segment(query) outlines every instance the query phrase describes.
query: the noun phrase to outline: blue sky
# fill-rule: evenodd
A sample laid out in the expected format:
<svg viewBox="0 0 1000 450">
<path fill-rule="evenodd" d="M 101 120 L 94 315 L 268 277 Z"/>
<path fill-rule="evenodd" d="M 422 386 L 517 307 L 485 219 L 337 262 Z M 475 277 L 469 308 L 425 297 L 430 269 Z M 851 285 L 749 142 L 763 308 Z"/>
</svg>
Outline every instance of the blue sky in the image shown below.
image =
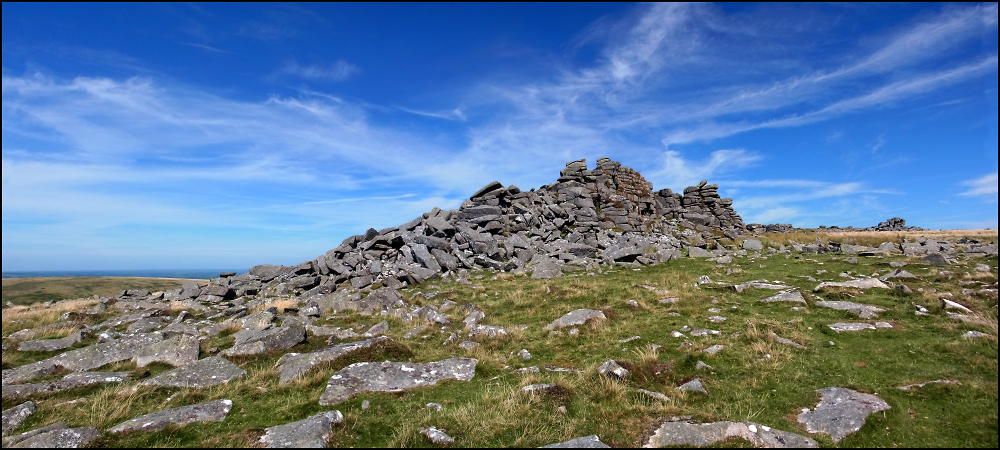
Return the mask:
<svg viewBox="0 0 1000 450">
<path fill-rule="evenodd" d="M 997 205 L 997 4 L 765 5 L 662 4 L 564 5 L 346 5 L 2 4 L 2 253 L 4 271 L 247 267 L 258 263 L 295 264 L 323 253 L 354 233 L 397 225 L 435 207 L 455 208 L 478 188 L 494 180 L 528 189 L 555 181 L 565 161 L 609 157 L 639 171 L 658 188 L 682 189 L 703 179 L 719 184 L 745 222 L 867 226 L 897 215 L 925 228 L 997 228 Z"/>
</svg>

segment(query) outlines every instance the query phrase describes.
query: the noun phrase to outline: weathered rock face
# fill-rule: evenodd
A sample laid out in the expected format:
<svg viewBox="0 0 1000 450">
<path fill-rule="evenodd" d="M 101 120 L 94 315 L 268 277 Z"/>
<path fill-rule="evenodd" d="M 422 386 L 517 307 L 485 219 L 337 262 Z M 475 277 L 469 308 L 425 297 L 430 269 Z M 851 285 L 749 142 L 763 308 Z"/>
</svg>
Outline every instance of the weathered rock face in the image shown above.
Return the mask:
<svg viewBox="0 0 1000 450">
<path fill-rule="evenodd" d="M 812 411 L 805 411 L 798 415 L 798 421 L 806 426 L 807 430 L 811 433 L 824 433 L 829 435 L 834 443 L 859 430 L 865 423 L 865 418 L 871 414 L 892 408 L 884 401 L 873 395 L 860 393 L 852 390 L 836 387 L 829 387 L 817 391 L 822 395 L 820 402 Z"/>
<path fill-rule="evenodd" d="M 72 371 L 85 371 L 95 369 L 108 364 L 132 359 L 145 347 L 164 340 L 161 334 L 141 334 L 126 336 L 116 341 L 102 344 L 98 344 L 64 353 L 55 357 L 2 372 L 3 385 L 26 383 L 30 381 L 53 373 L 62 368 Z"/>
<path fill-rule="evenodd" d="M 567 314 L 548 325 L 543 329 L 546 331 L 550 331 L 562 328 L 574 326 L 581 326 L 592 320 L 605 320 L 606 316 L 600 311 L 585 309 L 579 309 L 571 312 Z"/>
<path fill-rule="evenodd" d="M 739 438 L 748 441 L 757 448 L 818 448 L 818 444 L 812 439 L 796 434 L 773 429 L 769 427 L 750 422 L 732 422 L 724 421 L 707 424 L 695 424 L 687 422 L 668 422 L 659 427 L 643 446 L 645 448 L 658 448 L 672 446 L 684 446 L 705 447 L 730 438 Z"/>
<path fill-rule="evenodd" d="M 886 310 L 870 305 L 866 305 L 843 301 L 818 301 L 814 304 L 819 307 L 829 308 L 837 310 L 846 311 L 858 317 L 865 319 L 877 318 L 877 313 L 883 312 Z"/>
<path fill-rule="evenodd" d="M 261 444 L 265 444 L 265 448 L 326 448 L 326 442 L 332 431 L 332 426 L 343 422 L 345 416 L 339 411 L 328 411 L 300 421 L 265 429 L 266 433 L 260 440 Z"/>
<path fill-rule="evenodd" d="M 340 371 L 329 380 L 326 390 L 320 399 L 320 405 L 325 406 L 334 405 L 349 399 L 358 393 L 367 391 L 384 392 L 398 392 L 417 387 L 434 385 L 439 381 L 452 379 L 469 382 L 474 376 L 478 359 L 454 358 L 447 360 L 422 364 L 386 362 L 382 363 L 361 363 L 353 364 Z"/>
<path fill-rule="evenodd" d="M 572 439 L 572 440 L 556 444 L 547 445 L 539 448 L 612 448 L 600 441 L 598 435 L 592 435 L 584 437 Z"/>
<path fill-rule="evenodd" d="M 53 393 L 75 388 L 97 384 L 121 383 L 127 380 L 129 376 L 129 372 L 80 372 L 67 375 L 61 380 L 51 383 L 3 385 L 3 398 L 21 398 L 41 393 Z"/>
<path fill-rule="evenodd" d="M 176 367 L 180 367 L 192 364 L 198 361 L 200 349 L 200 343 L 197 338 L 186 335 L 182 335 L 142 348 L 136 358 L 138 367 L 144 367 L 152 363 L 159 362 L 166 363 Z"/>
<path fill-rule="evenodd" d="M 111 433 L 120 433 L 136 431 L 154 432 L 162 430 L 168 427 L 181 427 L 192 423 L 205 422 L 223 422 L 232 408 L 233 402 L 229 400 L 218 400 L 196 405 L 175 408 L 146 415 L 124 422 L 108 430 Z"/>
<path fill-rule="evenodd" d="M 193 364 L 169 371 L 144 382 L 143 385 L 154 386 L 190 388 L 205 388 L 223 384 L 246 374 L 244 370 L 224 358 L 218 357 L 205 358 Z"/>
</svg>

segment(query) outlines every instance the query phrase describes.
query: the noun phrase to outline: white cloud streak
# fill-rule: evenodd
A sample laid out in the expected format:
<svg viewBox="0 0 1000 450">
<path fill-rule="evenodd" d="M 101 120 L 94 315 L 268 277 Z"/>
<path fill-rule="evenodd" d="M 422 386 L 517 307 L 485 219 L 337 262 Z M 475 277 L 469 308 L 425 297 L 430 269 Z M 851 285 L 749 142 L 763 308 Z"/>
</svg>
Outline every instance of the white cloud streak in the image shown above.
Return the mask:
<svg viewBox="0 0 1000 450">
<path fill-rule="evenodd" d="M 968 187 L 968 190 L 960 194 L 961 196 L 972 197 L 992 197 L 995 202 L 998 195 L 998 173 L 995 172 L 976 179 L 964 182 L 963 185 Z"/>
<path fill-rule="evenodd" d="M 320 80 L 336 82 L 342 82 L 360 73 L 360 69 L 355 65 L 342 60 L 338 60 L 328 66 L 314 65 L 303 66 L 293 61 L 286 64 L 282 69 L 282 73 L 312 80 Z"/>
</svg>

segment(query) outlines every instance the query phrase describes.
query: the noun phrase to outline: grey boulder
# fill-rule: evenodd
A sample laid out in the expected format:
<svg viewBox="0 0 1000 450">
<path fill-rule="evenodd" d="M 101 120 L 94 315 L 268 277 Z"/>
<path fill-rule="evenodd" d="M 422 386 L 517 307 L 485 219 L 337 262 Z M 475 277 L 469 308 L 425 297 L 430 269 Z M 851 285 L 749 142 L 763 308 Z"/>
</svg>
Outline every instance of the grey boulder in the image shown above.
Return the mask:
<svg viewBox="0 0 1000 450">
<path fill-rule="evenodd" d="M 242 342 L 238 343 L 231 348 L 222 353 L 226 356 L 243 356 L 258 355 L 273 351 L 287 350 L 302 342 L 306 339 L 306 331 L 303 326 L 297 324 L 289 326 L 264 330 L 246 337 Z"/>
<path fill-rule="evenodd" d="M 769 427 L 750 422 L 733 422 L 724 421 L 708 424 L 695 424 L 687 422 L 668 422 L 659 427 L 643 446 L 645 448 L 659 448 L 671 446 L 683 446 L 706 447 L 731 438 L 739 438 L 750 442 L 753 446 L 763 448 L 818 448 L 818 444 L 810 438 L 796 434 L 773 429 Z"/>
<path fill-rule="evenodd" d="M 704 394 L 708 394 L 704 387 L 699 379 L 695 379 L 681 385 L 677 389 L 681 391 L 694 392 L 699 392 Z"/>
<path fill-rule="evenodd" d="M 136 431 L 154 432 L 162 430 L 168 427 L 181 427 L 192 423 L 207 422 L 223 422 L 234 404 L 231 400 L 217 400 L 205 403 L 166 410 L 142 416 L 122 423 L 107 431 L 113 434 Z"/>
<path fill-rule="evenodd" d="M 259 441 L 267 448 L 326 448 L 326 442 L 332 431 L 332 426 L 343 422 L 344 417 L 340 411 L 328 411 L 303 420 L 283 425 L 267 428 L 266 433 Z"/>
<path fill-rule="evenodd" d="M 422 364 L 389 362 L 377 363 L 359 363 L 353 364 L 340 371 L 329 380 L 327 387 L 319 402 L 321 406 L 333 405 L 346 401 L 358 393 L 367 391 L 380 392 L 398 392 L 417 387 L 434 385 L 439 381 L 452 379 L 469 382 L 475 375 L 475 370 L 478 360 L 465 358 L 454 358 L 446 360 Z"/>
<path fill-rule="evenodd" d="M 446 445 L 454 443 L 454 439 L 435 427 L 431 427 L 427 428 L 421 428 L 420 433 L 427 437 L 433 444 L 438 445 Z"/>
<path fill-rule="evenodd" d="M 172 370 L 162 374 L 143 383 L 143 385 L 154 386 L 192 388 L 205 388 L 227 383 L 230 381 L 246 374 L 244 370 L 222 357 L 209 357 L 190 365 Z"/>
<path fill-rule="evenodd" d="M 40 393 L 54 393 L 76 388 L 98 384 L 120 383 L 126 381 L 129 376 L 129 372 L 79 372 L 66 375 L 61 380 L 51 383 L 28 384 L 10 385 L 4 385 L 2 389 L 2 394 L 3 398 L 15 398 L 26 397 Z"/>
<path fill-rule="evenodd" d="M 66 337 L 59 339 L 50 339 L 26 341 L 19 343 L 18 348 L 19 351 L 39 352 L 48 352 L 66 349 L 83 339 L 82 338 L 82 331 L 78 329 L 73 331 Z"/>
<path fill-rule="evenodd" d="M 859 430 L 866 423 L 865 419 L 871 414 L 892 408 L 884 401 L 873 395 L 860 393 L 849 389 L 834 387 L 828 387 L 817 391 L 822 395 L 820 402 L 812 411 L 804 410 L 798 417 L 798 421 L 806 426 L 807 431 L 811 433 L 824 433 L 829 435 L 834 443 Z"/>
<path fill-rule="evenodd" d="M 813 291 L 819 291 L 827 287 L 838 287 L 862 289 L 870 289 L 874 288 L 889 289 L 891 288 L 879 280 L 874 278 L 864 278 L 862 279 L 852 280 L 844 282 L 824 282 L 819 284 Z"/>
<path fill-rule="evenodd" d="M 598 369 L 598 373 L 603 376 L 614 379 L 623 380 L 629 376 L 630 372 L 626 369 L 622 367 L 614 360 L 608 360 L 600 365 Z"/>
</svg>

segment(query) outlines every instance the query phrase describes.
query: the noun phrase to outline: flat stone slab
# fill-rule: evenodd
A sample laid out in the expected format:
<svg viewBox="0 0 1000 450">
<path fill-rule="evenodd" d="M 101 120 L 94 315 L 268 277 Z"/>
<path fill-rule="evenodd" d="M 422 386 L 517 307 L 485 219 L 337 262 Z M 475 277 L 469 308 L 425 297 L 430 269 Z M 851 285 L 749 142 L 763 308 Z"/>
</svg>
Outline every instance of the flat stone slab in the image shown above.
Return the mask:
<svg viewBox="0 0 1000 450">
<path fill-rule="evenodd" d="M 57 371 L 61 368 L 74 372 L 81 372 L 98 368 L 108 364 L 132 359 L 144 348 L 163 340 L 163 336 L 157 333 L 126 336 L 116 341 L 91 346 L 67 352 L 49 359 L 3 371 L 2 376 L 2 385 L 27 383 L 34 379 L 49 375 Z"/>
<path fill-rule="evenodd" d="M 545 327 L 543 331 L 552 331 L 558 329 L 574 326 L 580 326 L 584 325 L 590 320 L 606 320 L 606 317 L 603 312 L 589 309 L 581 309 L 570 312 Z"/>
<path fill-rule="evenodd" d="M 842 301 L 816 301 L 815 306 L 845 311 L 864 319 L 872 319 L 877 317 L 877 313 L 883 312 L 886 310 L 874 306 Z"/>
<path fill-rule="evenodd" d="M 706 447 L 730 438 L 738 438 L 746 440 L 756 447 L 763 448 L 818 448 L 818 443 L 812 439 L 793 433 L 773 429 L 769 427 L 751 422 L 733 422 L 724 421 L 708 424 L 696 424 L 688 422 L 668 422 L 659 427 L 643 446 L 645 448 L 659 448 L 671 446 L 683 446 Z"/>
<path fill-rule="evenodd" d="M 873 325 L 865 323 L 836 323 L 828 326 L 829 328 L 838 333 L 845 331 L 853 331 L 874 330 L 877 328 Z"/>
<path fill-rule="evenodd" d="M 859 430 L 866 423 L 865 419 L 871 414 L 892 408 L 884 401 L 873 395 L 860 393 L 849 389 L 834 387 L 817 390 L 822 396 L 821 400 L 812 411 L 805 409 L 798 415 L 798 421 L 806 426 L 808 433 L 824 433 L 830 435 L 834 443 Z"/>
<path fill-rule="evenodd" d="M 798 290 L 786 290 L 788 291 L 781 292 L 773 296 L 760 300 L 760 302 L 764 303 L 781 302 L 785 302 L 806 303 L 806 300 Z"/>
<path fill-rule="evenodd" d="M 572 439 L 572 440 L 560 443 L 547 445 L 539 448 L 612 448 L 600 441 L 597 435 L 588 436 Z"/>
<path fill-rule="evenodd" d="M 523 387 L 520 391 L 526 393 L 543 392 L 554 388 L 558 385 L 554 384 L 534 384 L 527 386 Z"/>
<path fill-rule="evenodd" d="M 183 367 L 197 362 L 200 354 L 200 343 L 196 337 L 185 335 L 181 335 L 143 348 L 136 357 L 137 367 L 144 367 L 150 364 L 158 362 L 165 363 L 177 367 Z"/>
<path fill-rule="evenodd" d="M 100 384 L 121 383 L 127 380 L 129 376 L 129 372 L 80 372 L 70 374 L 58 381 L 51 383 L 28 384 L 14 385 L 4 385 L 2 388 L 2 394 L 3 398 L 13 398 L 26 397 L 40 393 L 53 393 L 96 384 Z"/>
<path fill-rule="evenodd" d="M 710 347 L 702 351 L 705 353 L 707 353 L 713 355 L 726 348 L 722 345 L 715 345 Z"/>
<path fill-rule="evenodd" d="M 819 284 L 814 290 L 814 292 L 819 291 L 826 287 L 841 287 L 845 288 L 868 289 L 877 288 L 886 289 L 890 289 L 890 287 L 878 279 L 871 278 L 852 280 L 844 282 L 824 282 Z"/>
<path fill-rule="evenodd" d="M 59 339 L 34 340 L 21 342 L 18 346 L 18 351 L 31 352 L 48 352 L 66 349 L 82 340 L 82 330 L 74 330 L 66 337 Z"/>
<path fill-rule="evenodd" d="M 303 420 L 283 425 L 267 428 L 266 433 L 260 440 L 261 444 L 265 444 L 265 448 L 326 448 L 326 442 L 332 432 L 332 426 L 344 422 L 344 415 L 339 411 L 328 411 Z"/>
<path fill-rule="evenodd" d="M 3 448 L 15 448 L 20 443 L 35 436 L 52 431 L 68 429 L 68 426 L 61 422 L 57 422 L 22 434 L 9 437 L 4 437 L 2 443 Z"/>
<path fill-rule="evenodd" d="M 377 363 L 355 363 L 341 370 L 329 380 L 327 387 L 319 402 L 321 406 L 335 405 L 349 399 L 358 393 L 367 391 L 380 392 L 398 392 L 417 387 L 434 385 L 439 381 L 452 379 L 469 382 L 475 375 L 475 370 L 478 360 L 466 358 L 453 358 L 446 360 L 422 364 L 389 362 Z"/>
<path fill-rule="evenodd" d="M 882 282 L 890 279 L 910 279 L 915 280 L 920 278 L 902 269 L 898 269 L 890 273 L 879 278 Z"/>
<path fill-rule="evenodd" d="M 2 411 L 2 415 L 0 419 L 2 419 L 2 436 L 7 436 L 12 431 L 20 426 L 26 419 L 37 411 L 37 407 L 34 403 L 30 401 L 6 410 Z"/>
<path fill-rule="evenodd" d="M 314 367 L 325 362 L 332 361 L 359 349 L 366 348 L 385 342 L 392 342 L 387 336 L 361 341 L 337 345 L 318 351 L 305 354 L 288 354 L 279 359 L 277 364 L 280 376 L 280 384 L 286 384 L 305 374 Z"/>
<path fill-rule="evenodd" d="M 82 448 L 88 446 L 100 437 L 100 433 L 95 427 L 84 427 L 71 429 L 64 428 L 43 432 L 21 440 L 14 444 L 6 446 L 6 448 Z"/>
<path fill-rule="evenodd" d="M 968 339 L 981 338 L 990 337 L 991 335 L 984 333 L 976 331 L 969 331 L 962 336 L 963 338 Z"/>
<path fill-rule="evenodd" d="M 227 383 L 230 381 L 246 374 L 244 370 L 222 357 L 210 357 L 199 361 L 193 364 L 166 372 L 143 383 L 143 385 L 150 386 L 193 388 L 205 388 Z"/>
<path fill-rule="evenodd" d="M 234 404 L 231 400 L 217 400 L 205 403 L 166 410 L 142 416 L 122 423 L 107 431 L 113 434 L 136 431 L 153 432 L 159 431 L 169 427 L 181 427 L 192 423 L 207 422 L 223 422 Z"/>
<path fill-rule="evenodd" d="M 722 333 L 716 330 L 702 329 L 697 329 L 691 332 L 691 336 L 698 337 L 702 337 L 712 335 L 718 335 Z"/>
</svg>

